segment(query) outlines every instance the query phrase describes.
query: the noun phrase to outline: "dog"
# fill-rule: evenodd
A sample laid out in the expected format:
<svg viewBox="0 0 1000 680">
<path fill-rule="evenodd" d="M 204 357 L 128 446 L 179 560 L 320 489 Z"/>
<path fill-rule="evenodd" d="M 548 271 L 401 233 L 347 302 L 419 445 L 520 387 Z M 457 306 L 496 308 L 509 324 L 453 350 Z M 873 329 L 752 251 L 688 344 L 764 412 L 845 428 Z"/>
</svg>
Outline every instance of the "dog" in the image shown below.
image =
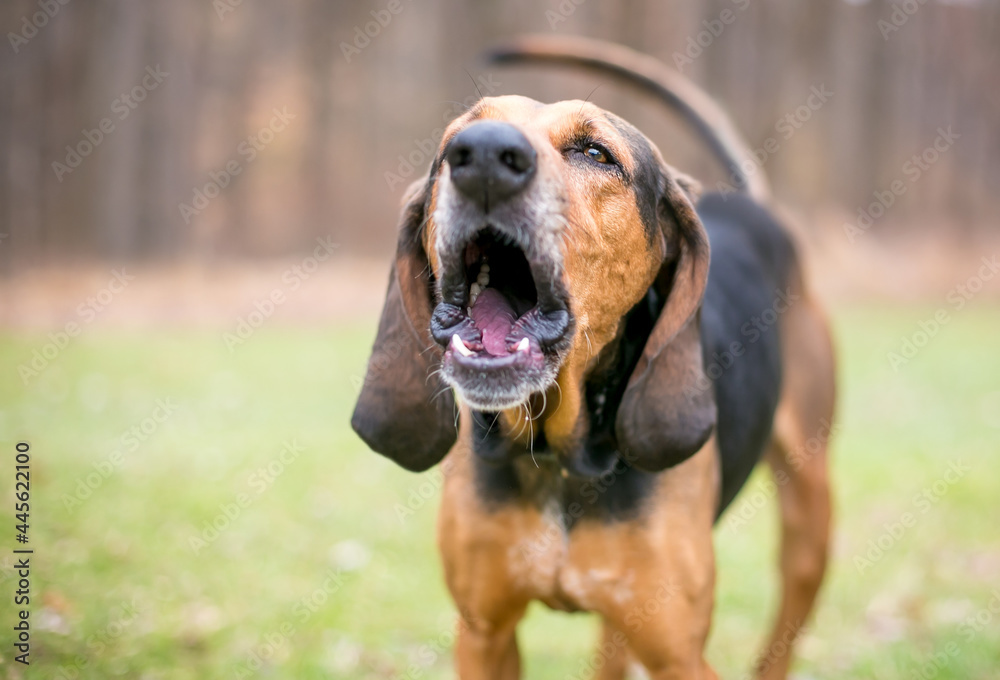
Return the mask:
<svg viewBox="0 0 1000 680">
<path fill-rule="evenodd" d="M 558 610 L 596 612 L 603 619 L 596 677 L 619 680 L 637 662 L 656 680 L 716 678 L 703 655 L 712 617 L 715 572 L 711 529 L 760 460 L 767 460 L 776 478 L 781 519 L 781 599 L 770 639 L 756 667 L 757 677 L 772 680 L 788 674 L 791 647 L 810 613 L 825 571 L 831 513 L 826 454 L 834 406 L 834 358 L 825 315 L 806 289 L 801 261 L 771 202 L 763 175 L 739 169 L 747 148 L 719 108 L 695 86 L 653 59 L 614 45 L 576 38 L 528 37 L 493 53 L 495 63 L 562 63 L 619 77 L 662 100 L 681 113 L 732 175 L 734 191 L 703 193 L 697 182 L 666 164 L 654 144 L 628 122 L 584 100 L 544 104 L 518 95 L 484 98 L 448 126 L 426 177 L 411 185 L 404 199 L 396 255 L 367 373 L 351 422 L 370 448 L 415 472 L 442 463 L 445 473 L 437 534 L 447 585 L 460 613 L 455 668 L 463 680 L 508 680 L 521 674 L 515 629 L 532 599 Z"/>
</svg>

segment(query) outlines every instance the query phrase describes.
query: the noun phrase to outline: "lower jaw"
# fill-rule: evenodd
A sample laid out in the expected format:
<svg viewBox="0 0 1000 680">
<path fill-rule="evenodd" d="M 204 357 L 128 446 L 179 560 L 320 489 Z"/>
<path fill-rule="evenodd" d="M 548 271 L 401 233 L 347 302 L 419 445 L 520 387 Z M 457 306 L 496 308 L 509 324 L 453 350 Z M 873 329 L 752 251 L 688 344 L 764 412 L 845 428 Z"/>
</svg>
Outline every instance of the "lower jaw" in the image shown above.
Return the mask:
<svg viewBox="0 0 1000 680">
<path fill-rule="evenodd" d="M 528 381 L 519 381 L 518 387 L 514 389 L 481 389 L 483 381 L 473 378 L 467 382 L 479 383 L 480 389 L 470 390 L 463 386 L 464 381 L 456 377 L 453 368 L 446 367 L 444 378 L 456 391 L 461 402 L 476 411 L 499 412 L 520 408 L 528 402 L 534 394 L 544 391 L 546 386 L 540 376 Z"/>
<path fill-rule="evenodd" d="M 461 402 L 476 411 L 496 413 L 521 408 L 530 397 L 531 393 L 512 395 L 503 395 L 486 398 L 475 395 L 470 395 L 466 392 L 453 384 L 457 391 Z"/>
</svg>

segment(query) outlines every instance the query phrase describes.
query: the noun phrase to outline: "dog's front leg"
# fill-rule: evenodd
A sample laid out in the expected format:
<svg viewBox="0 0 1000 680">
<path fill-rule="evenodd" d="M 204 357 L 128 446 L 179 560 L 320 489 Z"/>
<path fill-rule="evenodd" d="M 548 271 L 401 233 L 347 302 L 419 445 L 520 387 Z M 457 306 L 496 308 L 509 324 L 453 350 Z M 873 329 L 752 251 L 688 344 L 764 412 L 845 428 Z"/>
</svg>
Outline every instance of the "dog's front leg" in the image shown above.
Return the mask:
<svg viewBox="0 0 1000 680">
<path fill-rule="evenodd" d="M 458 676 L 461 680 L 518 680 L 520 676 L 520 658 L 515 633 L 517 619 L 499 626 L 479 620 L 469 620 L 464 616 L 460 619 L 456 650 L 456 668 Z"/>
<path fill-rule="evenodd" d="M 448 457 L 450 466 L 444 486 L 438 526 L 438 541 L 448 588 L 460 614 L 455 653 L 457 675 L 462 680 L 515 680 L 520 677 L 520 660 L 515 634 L 516 626 L 524 614 L 532 595 L 517 567 L 527 560 L 517 549 L 519 541 L 534 525 L 531 513 L 518 508 L 486 508 L 477 496 L 468 465 L 468 452 L 454 451 Z"/>
</svg>

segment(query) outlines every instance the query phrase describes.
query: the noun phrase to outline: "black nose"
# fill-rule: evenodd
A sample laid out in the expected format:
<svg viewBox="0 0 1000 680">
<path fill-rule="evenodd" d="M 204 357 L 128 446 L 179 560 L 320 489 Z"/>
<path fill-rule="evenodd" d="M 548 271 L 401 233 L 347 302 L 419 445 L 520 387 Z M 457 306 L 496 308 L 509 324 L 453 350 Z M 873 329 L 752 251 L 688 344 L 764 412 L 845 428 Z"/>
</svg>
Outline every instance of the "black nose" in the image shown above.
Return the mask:
<svg viewBox="0 0 1000 680">
<path fill-rule="evenodd" d="M 461 192 L 486 210 L 523 190 L 534 175 L 536 166 L 536 153 L 525 136 L 512 125 L 497 121 L 481 121 L 472 124 L 453 138 L 449 145 L 446 157 L 450 167 L 451 180 Z"/>
</svg>

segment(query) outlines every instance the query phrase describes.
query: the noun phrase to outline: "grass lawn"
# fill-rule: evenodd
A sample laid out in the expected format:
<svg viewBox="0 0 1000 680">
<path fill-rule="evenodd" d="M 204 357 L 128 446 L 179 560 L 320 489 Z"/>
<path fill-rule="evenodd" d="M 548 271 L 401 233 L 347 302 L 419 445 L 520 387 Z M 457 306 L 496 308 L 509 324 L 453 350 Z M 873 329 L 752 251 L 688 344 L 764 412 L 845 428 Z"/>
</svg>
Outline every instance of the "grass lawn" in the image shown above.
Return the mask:
<svg viewBox="0 0 1000 680">
<path fill-rule="evenodd" d="M 47 341 L 44 335 L 0 334 L 0 537 L 0 677 L 49 679 L 380 678 L 449 678 L 453 617 L 433 541 L 438 476 L 409 474 L 368 451 L 347 425 L 374 325 L 359 323 L 335 330 L 263 328 L 231 354 L 216 331 L 85 331 L 24 387 L 16 367 Z M 840 425 L 833 456 L 837 517 L 833 564 L 816 618 L 802 645 L 796 669 L 799 678 L 1000 679 L 1000 315 L 995 307 L 962 310 L 907 364 L 893 370 L 886 355 L 934 314 L 933 308 L 849 307 L 834 315 L 841 362 Z M 739 526 L 724 516 L 716 532 L 720 576 L 715 623 L 708 656 L 723 678 L 742 678 L 761 642 L 776 595 L 774 563 L 776 524 L 773 502 L 758 510 L 752 500 L 767 495 L 767 474 L 758 472 L 736 503 L 750 502 L 747 521 Z M 598 626 L 592 616 L 551 613 L 538 605 L 518 630 L 528 678 L 576 677 L 593 646 Z M 15 441 L 31 444 L 32 664 L 27 674 L 12 659 L 14 525 L 12 476 Z M 399 503 L 415 510 L 401 517 Z"/>
</svg>

